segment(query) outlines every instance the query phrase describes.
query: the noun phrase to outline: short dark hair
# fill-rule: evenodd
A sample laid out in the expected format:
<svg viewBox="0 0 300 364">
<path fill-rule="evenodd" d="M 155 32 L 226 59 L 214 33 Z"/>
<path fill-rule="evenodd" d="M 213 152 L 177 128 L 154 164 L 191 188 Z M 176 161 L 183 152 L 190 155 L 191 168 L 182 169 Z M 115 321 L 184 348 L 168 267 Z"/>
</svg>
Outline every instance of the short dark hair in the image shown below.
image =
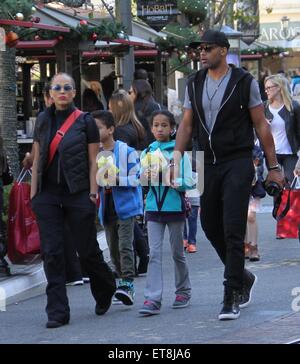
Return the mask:
<svg viewBox="0 0 300 364">
<path fill-rule="evenodd" d="M 137 80 L 139 79 L 148 80 L 148 72 L 144 69 L 137 69 L 134 73 L 134 79 Z"/>
<path fill-rule="evenodd" d="M 48 83 L 46 83 L 43 88 L 43 94 L 48 98 L 52 97 L 50 95 L 51 85 Z"/>
<path fill-rule="evenodd" d="M 166 110 L 155 110 L 151 115 L 150 119 L 150 123 L 151 127 L 153 126 L 153 122 L 154 118 L 158 115 L 163 115 L 167 117 L 169 121 L 171 127 L 175 127 L 176 125 L 176 121 L 174 116 L 170 111 Z"/>
<path fill-rule="evenodd" d="M 111 112 L 109 111 L 100 110 L 92 112 L 92 116 L 96 119 L 100 120 L 106 127 L 106 128 L 115 127 L 115 121 L 113 116 Z"/>
</svg>

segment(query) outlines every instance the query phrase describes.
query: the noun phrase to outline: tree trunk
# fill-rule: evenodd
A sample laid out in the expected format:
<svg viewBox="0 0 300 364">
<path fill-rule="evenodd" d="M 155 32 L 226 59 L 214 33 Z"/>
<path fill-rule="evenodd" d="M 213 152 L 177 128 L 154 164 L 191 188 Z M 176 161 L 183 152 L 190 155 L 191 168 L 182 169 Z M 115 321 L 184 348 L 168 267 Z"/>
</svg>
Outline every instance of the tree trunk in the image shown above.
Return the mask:
<svg viewBox="0 0 300 364">
<path fill-rule="evenodd" d="M 16 98 L 16 81 L 15 58 L 15 48 L 6 48 L 6 51 L 0 51 L 0 119 L 0 135 L 3 139 L 5 149 L 9 158 L 11 169 L 15 177 L 16 177 L 19 171 L 19 165 L 18 146 L 16 137 L 17 121 Z"/>
</svg>

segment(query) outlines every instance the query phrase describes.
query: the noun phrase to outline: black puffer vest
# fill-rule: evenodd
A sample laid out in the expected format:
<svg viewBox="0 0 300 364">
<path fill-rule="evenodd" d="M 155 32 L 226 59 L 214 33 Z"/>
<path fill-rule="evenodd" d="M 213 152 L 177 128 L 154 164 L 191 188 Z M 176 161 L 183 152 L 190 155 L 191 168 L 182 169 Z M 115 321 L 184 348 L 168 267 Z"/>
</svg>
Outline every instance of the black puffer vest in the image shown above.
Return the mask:
<svg viewBox="0 0 300 364">
<path fill-rule="evenodd" d="M 202 102 L 203 91 L 207 70 L 201 70 L 190 77 L 187 84 L 189 96 L 192 104 L 193 116 L 193 133 L 194 147 L 198 150 L 204 150 L 204 160 L 206 164 L 216 164 L 227 161 L 242 158 L 251 158 L 254 140 L 253 126 L 248 107 L 250 92 L 250 88 L 253 77 L 247 72 L 242 69 L 231 65 L 232 69 L 232 73 L 226 89 L 224 95 L 214 126 L 211 132 L 208 129 L 205 122 L 205 117 Z"/>
<path fill-rule="evenodd" d="M 89 190 L 90 186 L 89 177 L 89 170 L 88 147 L 86 131 L 87 126 L 86 121 L 87 113 L 82 113 L 82 114 L 69 129 L 60 143 L 58 147 L 59 159 L 59 164 L 63 170 L 64 176 L 71 195 L 85 190 Z M 49 147 L 51 142 L 51 123 L 55 123 L 55 107 L 50 107 L 43 112 L 38 116 L 36 133 L 40 142 L 40 156 L 38 166 L 38 191 L 41 192 L 42 188 L 43 177 L 46 171 L 47 167 Z"/>
</svg>

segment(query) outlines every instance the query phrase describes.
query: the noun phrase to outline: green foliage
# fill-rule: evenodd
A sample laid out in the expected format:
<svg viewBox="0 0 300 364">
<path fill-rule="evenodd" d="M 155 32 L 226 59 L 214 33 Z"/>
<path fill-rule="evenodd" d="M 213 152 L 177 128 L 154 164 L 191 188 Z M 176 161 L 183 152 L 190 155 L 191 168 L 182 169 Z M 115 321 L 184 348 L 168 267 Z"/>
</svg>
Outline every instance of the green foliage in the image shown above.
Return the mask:
<svg viewBox="0 0 300 364">
<path fill-rule="evenodd" d="M 190 22 L 194 24 L 198 24 L 204 21 L 206 17 L 207 13 L 207 9 L 206 2 L 202 0 L 178 0 L 177 2 L 178 8 L 181 12 L 188 16 Z"/>
<path fill-rule="evenodd" d="M 36 35 L 45 40 L 48 39 L 54 39 L 61 36 L 66 40 L 91 40 L 91 38 L 94 33 L 98 35 L 98 40 L 111 40 L 119 38 L 121 34 L 124 38 L 128 38 L 124 30 L 126 30 L 122 24 L 106 20 L 104 20 L 96 26 L 83 25 L 79 25 L 75 28 L 71 28 L 70 33 L 61 33 L 53 31 L 45 30 L 38 30 L 38 33 L 36 30 L 28 29 L 20 30 L 20 39 L 25 40 L 34 40 Z"/>
<path fill-rule="evenodd" d="M 285 50 L 284 48 L 278 47 L 268 47 L 266 48 L 262 48 L 250 49 L 252 48 L 242 50 L 241 53 L 243 55 L 253 55 L 260 54 L 266 56 L 276 55 L 284 52 Z"/>
<path fill-rule="evenodd" d="M 160 51 L 171 51 L 175 49 L 180 50 L 185 50 L 191 42 L 196 41 L 200 39 L 198 34 L 194 32 L 191 28 L 184 27 L 178 24 L 169 24 L 165 27 L 164 31 L 170 34 L 165 38 L 159 37 L 155 39 L 155 43 Z"/>
<path fill-rule="evenodd" d="M 24 20 L 28 20 L 29 17 L 32 13 L 32 8 L 34 4 L 33 0 L 1 0 L 0 11 L 0 19 L 14 19 L 15 15 L 18 13 L 22 13 L 24 16 Z"/>
<path fill-rule="evenodd" d="M 186 75 L 188 75 L 194 72 L 191 68 L 186 65 L 191 62 L 189 61 L 191 60 L 185 61 L 181 61 L 178 57 L 174 57 L 170 59 L 169 63 L 170 67 L 170 71 L 169 72 L 170 74 L 176 71 L 178 71 L 183 73 Z"/>
</svg>

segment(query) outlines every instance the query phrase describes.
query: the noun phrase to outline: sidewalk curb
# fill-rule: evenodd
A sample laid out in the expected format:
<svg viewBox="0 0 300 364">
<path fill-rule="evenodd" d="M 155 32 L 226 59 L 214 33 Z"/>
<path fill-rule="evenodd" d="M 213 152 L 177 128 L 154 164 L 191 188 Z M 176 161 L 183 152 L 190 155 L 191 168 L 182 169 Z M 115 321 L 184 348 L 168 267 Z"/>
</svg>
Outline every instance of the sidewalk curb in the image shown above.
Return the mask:
<svg viewBox="0 0 300 364">
<path fill-rule="evenodd" d="M 29 291 L 36 289 L 36 291 L 29 297 L 33 297 L 37 295 L 41 294 L 41 290 L 42 286 L 46 286 L 46 277 L 43 268 L 43 263 L 40 263 L 33 266 L 32 270 L 22 273 L 16 273 L 16 276 L 8 277 L 7 279 L 0 282 L 0 301 L 5 300 L 6 305 L 17 302 L 18 298 L 23 299 Z M 110 259 L 108 249 L 104 232 L 102 230 L 97 236 L 98 243 L 100 248 L 103 252 L 104 258 L 108 262 Z M 0 307 L 1 310 L 1 304 Z"/>
<path fill-rule="evenodd" d="M 5 294 L 6 304 L 10 304 L 14 302 L 16 298 L 30 290 L 40 287 L 46 283 L 46 279 L 43 268 L 42 263 L 41 263 L 36 266 L 36 270 L 25 275 L 21 276 L 12 277 L 0 284 L 0 288 L 4 290 Z"/>
</svg>

